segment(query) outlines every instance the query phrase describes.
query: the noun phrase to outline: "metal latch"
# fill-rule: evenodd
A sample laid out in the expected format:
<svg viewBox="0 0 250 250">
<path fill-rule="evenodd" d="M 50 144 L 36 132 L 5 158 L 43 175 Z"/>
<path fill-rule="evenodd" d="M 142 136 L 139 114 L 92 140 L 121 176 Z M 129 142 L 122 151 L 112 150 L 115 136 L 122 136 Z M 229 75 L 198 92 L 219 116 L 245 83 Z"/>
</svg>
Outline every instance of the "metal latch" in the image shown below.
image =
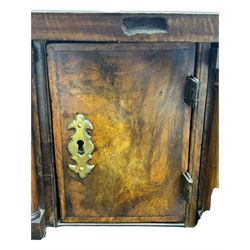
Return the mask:
<svg viewBox="0 0 250 250">
<path fill-rule="evenodd" d="M 192 108 L 196 108 L 198 104 L 199 98 L 199 80 L 193 76 L 187 76 L 186 78 L 185 87 L 184 98 L 184 102 L 192 107 Z"/>
<path fill-rule="evenodd" d="M 192 190 L 192 186 L 193 182 L 191 175 L 187 172 L 183 172 L 181 176 L 181 192 L 183 196 L 187 203 L 188 201 L 189 203 L 190 199 Z"/>
</svg>

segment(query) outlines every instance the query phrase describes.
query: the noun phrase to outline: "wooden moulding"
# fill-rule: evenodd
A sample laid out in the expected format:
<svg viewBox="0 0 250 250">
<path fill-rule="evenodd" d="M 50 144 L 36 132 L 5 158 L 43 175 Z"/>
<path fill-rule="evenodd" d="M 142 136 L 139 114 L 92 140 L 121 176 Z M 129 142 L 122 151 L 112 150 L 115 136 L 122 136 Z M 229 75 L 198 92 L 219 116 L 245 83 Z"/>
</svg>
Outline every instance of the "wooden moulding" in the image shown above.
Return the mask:
<svg viewBox="0 0 250 250">
<path fill-rule="evenodd" d="M 205 184 L 205 191 L 203 199 L 203 211 L 208 210 L 210 209 L 211 197 L 213 189 L 219 187 L 219 147 L 218 149 L 219 142 L 218 144 L 219 136 L 219 104 L 218 89 L 216 86 L 215 93 L 215 97 L 213 110 L 213 114 L 212 129 L 210 138 L 209 143 L 208 159 L 205 177 L 207 181 Z"/>
<path fill-rule="evenodd" d="M 208 88 L 207 92 L 206 105 L 203 136 L 202 147 L 201 163 L 199 181 L 199 185 L 198 216 L 201 216 L 202 212 L 210 209 L 210 204 L 212 189 L 219 186 L 218 174 L 219 176 L 218 147 L 218 68 L 218 44 L 212 44 L 210 52 L 210 60 L 208 80 Z"/>
<path fill-rule="evenodd" d="M 46 219 L 46 223 L 52 226 L 56 226 L 57 222 L 57 199 L 55 179 L 54 162 L 54 156 L 52 134 L 50 106 L 48 87 L 48 83 L 47 79 L 45 46 L 45 42 L 39 41 L 33 41 L 34 60 L 35 78 L 37 93 L 37 97 L 39 124 L 34 130 L 39 130 L 40 132 L 41 155 L 42 167 L 43 193 L 44 195 L 44 206 Z"/>
<path fill-rule="evenodd" d="M 46 228 L 45 215 L 44 210 L 41 209 L 38 218 L 32 220 L 31 227 L 31 236 L 32 240 L 39 240 L 46 236 Z"/>
<path fill-rule="evenodd" d="M 31 200 L 31 216 L 32 220 L 36 219 L 40 214 L 39 207 L 39 201 L 37 187 L 37 179 L 35 167 L 35 162 L 34 155 L 33 144 L 32 147 L 32 165 L 31 175 L 32 173 L 31 180 L 32 195 Z"/>
<path fill-rule="evenodd" d="M 31 206 L 31 235 L 32 239 L 40 239 L 44 237 L 45 235 L 45 231 L 46 227 L 45 222 L 44 210 L 40 208 L 40 205 L 38 192 L 37 179 L 35 163 L 35 159 L 33 147 L 34 144 L 32 144 L 32 154 L 31 175 L 32 173 L 31 180 L 32 193 Z"/>
<path fill-rule="evenodd" d="M 149 13 L 145 14 L 139 13 L 44 13 L 34 12 L 32 15 L 32 40 L 45 40 L 49 41 L 53 40 L 70 41 L 123 42 L 218 42 L 219 36 L 219 32 L 218 27 L 219 17 L 217 13 L 209 14 L 179 13 Z"/>
<path fill-rule="evenodd" d="M 191 128 L 190 149 L 189 168 L 189 172 L 193 179 L 193 183 L 190 203 L 187 205 L 186 220 L 185 225 L 189 227 L 195 226 L 197 222 L 197 211 L 198 195 L 198 191 L 200 164 L 201 150 L 203 130 L 203 126 L 205 106 L 207 86 L 208 68 L 210 45 L 209 43 L 197 43 L 196 68 L 195 76 L 200 80 L 200 88 L 199 103 L 197 108 L 193 110 L 192 115 Z"/>
<path fill-rule="evenodd" d="M 32 193 L 31 200 L 31 239 L 40 239 L 45 236 L 46 231 L 46 226 L 44 210 L 44 201 L 42 165 L 41 156 L 40 138 L 39 123 L 38 115 L 37 110 L 37 96 L 34 67 L 33 59 L 32 62 L 32 80 L 31 84 L 32 98 L 32 134 L 31 157 L 31 195 Z"/>
</svg>

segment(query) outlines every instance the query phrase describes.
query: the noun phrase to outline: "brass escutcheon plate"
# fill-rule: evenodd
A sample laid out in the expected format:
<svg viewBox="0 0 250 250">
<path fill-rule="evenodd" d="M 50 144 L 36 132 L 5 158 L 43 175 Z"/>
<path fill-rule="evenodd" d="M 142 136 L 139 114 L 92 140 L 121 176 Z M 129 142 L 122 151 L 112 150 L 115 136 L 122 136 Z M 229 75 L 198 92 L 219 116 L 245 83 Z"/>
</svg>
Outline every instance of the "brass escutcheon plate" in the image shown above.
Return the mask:
<svg viewBox="0 0 250 250">
<path fill-rule="evenodd" d="M 76 163 L 75 165 L 69 164 L 69 168 L 74 172 L 78 174 L 81 178 L 85 178 L 91 171 L 95 166 L 93 165 L 89 165 L 88 162 L 92 157 L 92 153 L 94 149 L 94 146 L 91 140 L 91 137 L 87 130 L 93 130 L 93 126 L 91 122 L 86 119 L 83 114 L 77 114 L 74 120 L 69 123 L 68 128 L 69 129 L 74 129 L 75 133 L 71 136 L 71 139 L 68 145 L 68 150 L 71 155 L 71 159 L 75 161 Z"/>
</svg>

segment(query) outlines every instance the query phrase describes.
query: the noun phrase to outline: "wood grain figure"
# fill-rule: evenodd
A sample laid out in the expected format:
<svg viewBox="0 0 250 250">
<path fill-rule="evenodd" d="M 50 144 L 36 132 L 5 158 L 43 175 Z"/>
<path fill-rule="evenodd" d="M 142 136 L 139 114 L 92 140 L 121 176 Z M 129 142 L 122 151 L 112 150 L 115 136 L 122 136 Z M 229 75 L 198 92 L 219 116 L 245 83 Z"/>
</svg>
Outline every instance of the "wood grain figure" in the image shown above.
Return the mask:
<svg viewBox="0 0 250 250">
<path fill-rule="evenodd" d="M 67 222 L 138 222 L 142 221 L 151 222 L 179 222 L 185 220 L 185 202 L 181 196 L 178 183 L 182 169 L 187 169 L 187 163 L 186 159 L 187 152 L 185 143 L 189 140 L 188 135 L 183 136 L 183 131 L 188 132 L 186 123 L 190 123 L 190 118 L 183 100 L 185 77 L 194 73 L 194 64 L 195 44 L 142 44 L 52 44 L 47 46 L 49 73 L 49 82 L 52 101 L 52 111 L 57 171 L 59 182 L 59 190 L 62 213 L 62 221 Z M 92 140 L 95 146 L 95 150 L 91 161 L 95 168 L 88 177 L 82 180 L 67 167 L 71 161 L 67 146 L 71 135 L 67 128 L 68 124 L 77 113 L 83 114 L 93 125 Z"/>
</svg>

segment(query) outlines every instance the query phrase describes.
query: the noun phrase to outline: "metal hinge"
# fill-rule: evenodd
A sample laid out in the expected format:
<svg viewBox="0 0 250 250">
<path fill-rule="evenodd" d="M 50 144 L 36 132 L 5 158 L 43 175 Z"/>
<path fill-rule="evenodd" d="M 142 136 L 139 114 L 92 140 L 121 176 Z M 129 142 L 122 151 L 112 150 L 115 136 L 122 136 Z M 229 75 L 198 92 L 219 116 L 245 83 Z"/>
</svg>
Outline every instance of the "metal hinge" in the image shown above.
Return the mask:
<svg viewBox="0 0 250 250">
<path fill-rule="evenodd" d="M 193 182 L 191 175 L 187 172 L 183 172 L 181 176 L 181 193 L 184 198 L 187 201 L 185 202 L 189 202 L 190 200 L 192 190 L 192 186 Z"/>
<path fill-rule="evenodd" d="M 184 102 L 192 107 L 192 108 L 196 108 L 198 104 L 199 98 L 199 80 L 193 76 L 187 76 L 186 78 L 185 87 L 184 98 Z"/>
</svg>

